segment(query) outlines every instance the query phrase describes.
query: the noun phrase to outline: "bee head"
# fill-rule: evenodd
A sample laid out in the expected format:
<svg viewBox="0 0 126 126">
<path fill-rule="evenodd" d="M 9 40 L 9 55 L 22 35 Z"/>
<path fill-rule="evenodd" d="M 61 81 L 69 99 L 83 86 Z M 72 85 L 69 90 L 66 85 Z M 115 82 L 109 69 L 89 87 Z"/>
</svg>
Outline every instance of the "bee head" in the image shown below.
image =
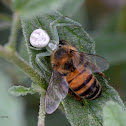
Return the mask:
<svg viewBox="0 0 126 126">
<path fill-rule="evenodd" d="M 75 54 L 77 50 L 74 46 L 70 45 L 66 40 L 60 40 L 59 43 L 59 48 L 55 51 L 54 56 L 54 58 L 55 60 L 68 59 L 72 58 Z"/>
<path fill-rule="evenodd" d="M 67 56 L 68 53 L 67 52 L 64 48 L 59 48 L 55 53 L 54 58 L 57 59 L 61 59 L 66 56 Z"/>
</svg>

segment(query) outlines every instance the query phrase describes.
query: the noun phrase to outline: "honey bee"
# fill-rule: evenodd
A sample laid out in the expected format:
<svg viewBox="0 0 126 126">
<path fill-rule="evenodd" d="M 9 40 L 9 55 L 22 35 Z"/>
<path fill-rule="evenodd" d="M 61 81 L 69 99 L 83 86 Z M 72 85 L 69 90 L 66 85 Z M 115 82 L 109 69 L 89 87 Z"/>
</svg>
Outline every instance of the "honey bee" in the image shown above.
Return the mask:
<svg viewBox="0 0 126 126">
<path fill-rule="evenodd" d="M 89 54 L 84 52 L 79 52 L 74 46 L 70 45 L 67 41 L 63 40 L 61 40 L 59 44 L 59 48 L 54 51 L 51 56 L 51 62 L 53 70 L 49 85 L 47 89 L 45 100 L 45 102 L 46 112 L 50 114 L 56 110 L 62 100 L 65 98 L 68 93 L 68 89 L 70 88 L 76 95 L 82 98 L 94 100 L 95 99 L 101 94 L 102 88 L 100 84 L 93 74 L 94 73 L 100 73 L 107 69 L 108 69 L 109 65 L 107 61 L 103 58 L 99 56 L 93 54 Z"/>
</svg>

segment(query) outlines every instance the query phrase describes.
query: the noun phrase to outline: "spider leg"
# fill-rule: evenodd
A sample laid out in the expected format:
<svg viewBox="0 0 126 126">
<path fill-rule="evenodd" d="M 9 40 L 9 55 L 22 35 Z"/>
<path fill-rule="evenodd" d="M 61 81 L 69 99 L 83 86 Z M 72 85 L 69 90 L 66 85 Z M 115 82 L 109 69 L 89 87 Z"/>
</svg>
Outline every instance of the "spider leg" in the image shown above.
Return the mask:
<svg viewBox="0 0 126 126">
<path fill-rule="evenodd" d="M 70 26 L 74 25 L 75 26 L 80 27 L 82 26 L 78 23 L 66 17 L 62 17 L 62 16 L 58 18 L 57 19 L 50 23 L 50 29 L 53 37 L 53 41 L 54 39 L 56 43 L 57 42 L 59 45 L 59 38 L 57 30 L 57 27 Z M 65 18 L 66 22 L 64 23 L 61 22 L 60 24 L 60 19 L 63 19 L 61 18 Z M 69 24 L 69 22 L 70 22 L 70 23 Z M 71 24 L 71 22 L 72 22 L 72 23 Z"/>
<path fill-rule="evenodd" d="M 41 48 L 39 48 L 33 47 L 29 45 L 25 44 L 26 47 L 31 49 L 39 51 L 43 49 Z"/>
<path fill-rule="evenodd" d="M 44 57 L 52 55 L 48 52 L 43 52 L 41 53 L 40 53 L 36 55 L 36 60 L 35 58 L 37 65 L 38 63 L 39 68 L 43 71 L 44 69 L 45 72 L 50 74 L 50 70 L 48 69 L 48 65 L 46 63 L 44 59 Z"/>
<path fill-rule="evenodd" d="M 47 45 L 47 49 L 50 53 L 51 52 L 57 48 L 59 44 L 59 38 L 58 34 L 57 27 L 72 26 L 73 25 L 79 27 L 81 27 L 81 25 L 80 25 L 76 22 L 75 22 L 72 20 L 66 17 L 62 17 L 62 16 L 58 18 L 57 19 L 50 23 L 50 29 L 52 34 L 53 40 L 49 42 L 48 47 Z M 67 20 L 68 22 L 64 23 L 60 23 L 60 19 L 62 18 L 66 18 L 64 19 Z M 69 21 L 72 22 L 73 23 L 68 23 L 70 22 Z"/>
</svg>

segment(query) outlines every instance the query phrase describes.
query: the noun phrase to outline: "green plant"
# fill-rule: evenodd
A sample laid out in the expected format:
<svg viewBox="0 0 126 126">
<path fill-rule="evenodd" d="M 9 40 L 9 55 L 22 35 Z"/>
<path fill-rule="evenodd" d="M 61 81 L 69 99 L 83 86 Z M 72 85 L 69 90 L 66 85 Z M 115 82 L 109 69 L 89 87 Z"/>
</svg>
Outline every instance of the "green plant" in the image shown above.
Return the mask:
<svg viewBox="0 0 126 126">
<path fill-rule="evenodd" d="M 125 126 L 126 124 L 126 112 L 124 111 L 123 110 L 119 104 L 112 101 L 111 101 L 107 103 L 106 104 L 103 109 L 104 121 L 104 126 L 111 126 L 109 125 L 114 126 Z"/>
<path fill-rule="evenodd" d="M 43 76 L 43 72 L 37 64 L 35 60 L 36 54 L 38 54 L 40 51 L 33 50 L 29 48 L 28 47 L 29 58 L 29 62 L 31 63 L 27 63 L 16 51 L 17 37 L 17 33 L 20 23 L 20 18 L 21 20 L 22 27 L 26 42 L 29 46 L 29 38 L 31 33 L 35 28 L 34 26 L 38 27 L 42 27 L 45 30 L 47 30 L 50 37 L 53 38 L 49 28 L 49 24 L 53 21 L 62 16 L 63 18 L 58 22 L 61 23 L 66 23 L 67 21 L 66 19 L 60 12 L 56 11 L 50 11 L 48 10 L 49 4 L 50 3 L 51 8 L 57 8 L 55 7 L 61 8 L 62 2 L 56 4 L 56 0 L 53 1 L 55 4 L 53 4 L 48 1 L 45 5 L 38 2 L 33 2 L 33 0 L 27 2 L 23 1 L 15 0 L 13 4 L 12 5 L 14 6 L 13 11 L 13 20 L 9 42 L 4 46 L 0 46 L 0 56 L 13 63 L 19 67 L 27 76 L 31 78 L 31 79 L 34 83 L 31 84 L 31 87 L 27 88 L 22 86 L 15 86 L 9 89 L 9 92 L 17 96 L 24 95 L 22 96 L 29 94 L 27 93 L 33 94 L 37 91 L 40 95 L 40 104 L 38 126 L 43 126 L 45 123 L 45 117 L 44 98 L 47 86 L 48 85 L 45 78 Z M 87 126 L 85 125 L 94 126 L 102 126 L 103 124 L 103 115 L 102 111 L 104 104 L 108 101 L 114 100 L 115 101 L 119 103 L 125 111 L 125 107 L 117 92 L 110 86 L 108 84 L 107 80 L 103 78 L 100 76 L 96 75 L 96 76 L 103 88 L 103 92 L 101 96 L 101 97 L 94 101 L 86 100 L 84 100 L 85 107 L 82 106 L 80 102 L 76 101 L 73 96 L 67 96 L 62 102 L 62 104 L 64 108 L 66 116 L 71 124 L 73 126 Z M 82 26 L 78 23 L 81 27 L 77 27 L 76 24 L 73 25 L 73 20 L 69 19 L 69 23 L 73 26 L 68 26 L 58 27 L 58 33 L 61 40 L 67 40 L 78 48 L 78 50 L 83 51 L 90 53 L 95 53 L 95 43 L 91 37 L 86 33 Z M 45 61 L 49 66 L 50 62 L 49 58 L 45 58 Z M 31 8 L 33 8 L 34 9 L 30 12 Z M 19 49 L 23 51 L 24 48 Z M 52 6 L 54 5 L 58 5 L 56 6 Z M 22 14 L 25 13 L 25 15 Z M 51 67 L 50 70 L 51 72 Z"/>
</svg>

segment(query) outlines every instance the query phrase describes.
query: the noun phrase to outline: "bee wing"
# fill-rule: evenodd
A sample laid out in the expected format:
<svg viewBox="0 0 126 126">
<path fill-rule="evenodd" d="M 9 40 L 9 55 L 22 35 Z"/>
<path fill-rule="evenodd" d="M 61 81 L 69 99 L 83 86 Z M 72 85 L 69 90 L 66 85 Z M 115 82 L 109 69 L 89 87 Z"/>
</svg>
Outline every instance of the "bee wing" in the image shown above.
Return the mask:
<svg viewBox="0 0 126 126">
<path fill-rule="evenodd" d="M 109 62 L 108 64 L 107 60 L 100 56 L 92 54 L 85 53 L 83 52 L 79 52 L 80 54 L 80 61 L 79 59 L 77 56 L 76 59 L 77 59 L 81 62 L 79 62 L 79 65 L 81 65 L 87 68 L 93 73 L 98 72 L 102 72 L 108 69 L 109 67 Z M 73 63 L 75 64 L 75 67 L 77 67 L 77 64 Z"/>
<path fill-rule="evenodd" d="M 63 79 L 58 73 L 54 71 L 53 73 L 52 71 L 52 73 L 49 85 L 47 89 L 46 95 L 45 98 L 45 107 L 46 113 L 50 114 L 54 112 L 58 107 L 60 103 L 62 100 L 63 99 L 65 98 L 68 93 L 68 85 L 64 77 Z"/>
</svg>

